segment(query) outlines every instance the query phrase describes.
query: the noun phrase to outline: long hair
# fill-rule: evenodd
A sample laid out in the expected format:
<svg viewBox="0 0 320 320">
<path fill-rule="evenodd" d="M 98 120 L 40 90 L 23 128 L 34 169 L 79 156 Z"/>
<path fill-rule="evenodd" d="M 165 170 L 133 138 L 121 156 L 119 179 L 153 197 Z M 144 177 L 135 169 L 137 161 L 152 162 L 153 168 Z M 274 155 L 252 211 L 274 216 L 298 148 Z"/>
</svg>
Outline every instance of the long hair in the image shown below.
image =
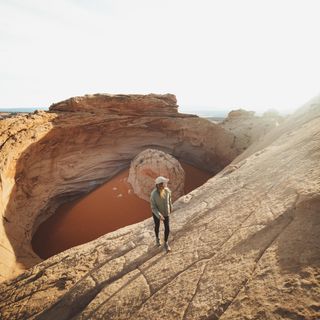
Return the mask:
<svg viewBox="0 0 320 320">
<path fill-rule="evenodd" d="M 161 189 L 160 191 L 159 189 L 160 196 L 163 200 L 165 197 L 165 189 Z"/>
<path fill-rule="evenodd" d="M 161 198 L 164 199 L 165 197 L 165 188 L 162 189 L 161 190 L 157 184 L 156 187 L 158 191 Z"/>
</svg>

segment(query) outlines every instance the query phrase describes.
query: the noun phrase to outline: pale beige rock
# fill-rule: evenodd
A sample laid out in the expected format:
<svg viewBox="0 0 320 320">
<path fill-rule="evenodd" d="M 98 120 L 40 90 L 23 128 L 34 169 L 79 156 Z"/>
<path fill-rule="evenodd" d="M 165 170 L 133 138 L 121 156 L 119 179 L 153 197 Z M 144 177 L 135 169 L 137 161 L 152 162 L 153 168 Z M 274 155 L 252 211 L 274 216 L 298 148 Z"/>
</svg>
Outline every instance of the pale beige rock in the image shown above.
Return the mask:
<svg viewBox="0 0 320 320">
<path fill-rule="evenodd" d="M 167 255 L 162 248 L 154 247 L 152 219 L 115 231 L 89 243 L 65 251 L 33 267 L 18 277 L 0 285 L 0 319 L 179 319 L 183 320 L 210 319 L 238 320 L 243 319 L 260 320 L 299 319 L 314 320 L 320 318 L 320 217 L 319 213 L 320 199 L 320 98 L 300 110 L 246 151 L 246 156 L 241 155 L 232 163 L 205 184 L 177 201 L 171 218 L 172 252 Z"/>
<path fill-rule="evenodd" d="M 136 194 L 141 198 L 149 202 L 151 192 L 155 186 L 155 178 L 159 176 L 163 176 L 169 179 L 168 186 L 172 192 L 172 200 L 174 201 L 184 194 L 185 172 L 177 159 L 166 153 L 159 150 L 147 149 L 137 155 L 132 161 L 130 165 L 128 180 Z"/>
<path fill-rule="evenodd" d="M 237 109 L 239 110 L 234 110 L 229 113 L 226 119 L 221 123 L 221 127 L 231 132 L 235 135 L 235 139 L 234 143 L 238 149 L 245 150 L 252 144 L 257 141 L 261 138 L 265 136 L 268 132 L 277 127 L 283 122 L 284 118 L 279 115 L 275 113 L 269 112 L 266 113 L 261 116 L 256 116 L 254 111 L 248 111 L 241 109 Z"/>
</svg>

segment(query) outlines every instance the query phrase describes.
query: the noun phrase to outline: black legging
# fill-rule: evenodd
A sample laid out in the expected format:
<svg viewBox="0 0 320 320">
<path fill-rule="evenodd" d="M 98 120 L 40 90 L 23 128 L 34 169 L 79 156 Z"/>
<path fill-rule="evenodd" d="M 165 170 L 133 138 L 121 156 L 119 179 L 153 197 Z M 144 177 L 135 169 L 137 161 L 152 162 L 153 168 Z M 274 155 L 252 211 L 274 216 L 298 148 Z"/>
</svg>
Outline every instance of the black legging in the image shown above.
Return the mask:
<svg viewBox="0 0 320 320">
<path fill-rule="evenodd" d="M 168 240 L 169 235 L 170 231 L 169 224 L 169 216 L 166 216 L 164 222 L 163 220 L 165 231 L 164 229 L 165 242 L 169 241 Z M 155 224 L 155 229 L 154 227 L 156 237 L 159 238 L 159 234 L 160 220 L 154 213 L 153 215 L 154 222 Z"/>
</svg>

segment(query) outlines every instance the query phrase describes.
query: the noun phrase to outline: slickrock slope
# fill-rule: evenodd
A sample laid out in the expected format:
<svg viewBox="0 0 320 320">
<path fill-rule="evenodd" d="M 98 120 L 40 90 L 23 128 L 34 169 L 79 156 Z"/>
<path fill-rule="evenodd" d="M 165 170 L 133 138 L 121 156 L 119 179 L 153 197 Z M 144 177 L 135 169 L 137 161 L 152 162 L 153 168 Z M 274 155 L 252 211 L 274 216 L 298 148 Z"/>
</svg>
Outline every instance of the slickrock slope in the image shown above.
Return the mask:
<svg viewBox="0 0 320 320">
<path fill-rule="evenodd" d="M 268 135 L 264 140 L 249 148 L 245 157 L 237 159 L 205 184 L 177 201 L 172 216 L 172 253 L 168 254 L 154 246 L 152 219 L 119 230 L 84 245 L 70 249 L 35 266 L 16 278 L 0 284 L 0 316 L 4 319 L 179 319 L 260 319 L 320 319 L 320 212 L 320 98 L 303 108 Z"/>
<path fill-rule="evenodd" d="M 128 180 L 132 187 L 133 187 L 134 193 L 143 199 L 149 201 L 151 192 L 155 186 L 155 178 L 158 176 L 163 176 L 169 179 L 168 186 L 172 192 L 172 201 L 174 201 L 183 195 L 184 195 L 185 177 L 185 172 L 178 160 L 163 151 L 151 149 L 146 149 L 137 155 L 132 161 L 130 165 Z"/>
<path fill-rule="evenodd" d="M 120 171 L 129 167 L 130 161 L 140 152 L 151 147 L 168 153 L 190 164 L 216 174 L 241 152 L 234 143 L 234 135 L 220 127 L 196 116 L 180 114 L 177 110 L 176 98 L 172 95 L 98 95 L 72 98 L 54 105 L 50 108 L 51 112 L 39 112 L 34 114 L 0 120 L 0 211 L 2 218 L 0 226 L 0 281 L 18 274 L 23 270 L 41 261 L 34 253 L 30 244 L 32 236 L 38 225 L 53 213 L 60 204 L 82 196 L 113 177 Z"/>
</svg>

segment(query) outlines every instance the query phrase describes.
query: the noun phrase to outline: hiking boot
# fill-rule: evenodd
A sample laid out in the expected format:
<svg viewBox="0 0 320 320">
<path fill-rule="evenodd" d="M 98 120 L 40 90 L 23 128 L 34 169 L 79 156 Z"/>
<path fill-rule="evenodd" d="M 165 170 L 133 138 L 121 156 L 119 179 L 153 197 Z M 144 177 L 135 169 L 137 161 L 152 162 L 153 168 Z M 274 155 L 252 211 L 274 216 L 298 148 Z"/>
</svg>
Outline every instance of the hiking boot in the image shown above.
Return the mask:
<svg viewBox="0 0 320 320">
<path fill-rule="evenodd" d="M 160 239 L 158 238 L 156 238 L 156 246 L 160 247 L 161 246 Z"/>
<path fill-rule="evenodd" d="M 165 246 L 165 250 L 168 252 L 172 251 L 171 250 L 171 248 L 167 242 L 166 241 L 164 248 Z"/>
</svg>

